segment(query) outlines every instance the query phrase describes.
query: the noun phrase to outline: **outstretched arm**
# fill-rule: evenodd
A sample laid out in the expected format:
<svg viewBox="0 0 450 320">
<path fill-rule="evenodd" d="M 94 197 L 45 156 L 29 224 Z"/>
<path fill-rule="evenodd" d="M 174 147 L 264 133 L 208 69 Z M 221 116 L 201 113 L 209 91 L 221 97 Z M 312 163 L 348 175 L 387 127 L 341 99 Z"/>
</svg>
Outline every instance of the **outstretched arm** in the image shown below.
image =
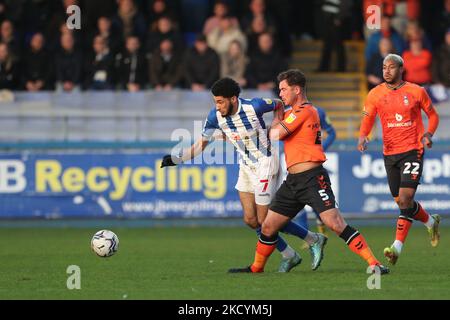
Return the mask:
<svg viewBox="0 0 450 320">
<path fill-rule="evenodd" d="M 207 145 L 208 145 L 209 141 L 203 137 L 202 137 L 196 141 L 189 149 L 185 150 L 181 153 L 181 160 L 184 162 L 190 160 L 194 158 L 203 152 Z"/>
<path fill-rule="evenodd" d="M 190 148 L 181 151 L 179 156 L 174 156 L 169 154 L 164 156 L 161 164 L 161 168 L 168 166 L 174 166 L 186 161 L 190 160 L 194 158 L 198 155 L 201 154 L 208 144 L 209 140 L 205 139 L 203 136 L 195 142 Z"/>
<path fill-rule="evenodd" d="M 206 119 L 203 127 L 202 136 L 189 148 L 185 150 L 181 150 L 178 156 L 168 155 L 164 156 L 161 168 L 167 166 L 173 166 L 185 161 L 187 161 L 194 158 L 201 153 L 202 153 L 208 144 L 215 136 L 217 129 L 221 130 L 218 125 L 216 113 L 216 109 L 212 108 Z"/>
</svg>

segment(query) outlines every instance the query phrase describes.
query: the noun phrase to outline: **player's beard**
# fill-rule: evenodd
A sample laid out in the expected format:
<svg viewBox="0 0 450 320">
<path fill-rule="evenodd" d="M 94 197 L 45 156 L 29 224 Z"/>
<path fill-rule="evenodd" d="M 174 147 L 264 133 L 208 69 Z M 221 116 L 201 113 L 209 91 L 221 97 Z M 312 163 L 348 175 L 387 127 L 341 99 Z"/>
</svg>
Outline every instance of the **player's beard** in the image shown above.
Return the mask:
<svg viewBox="0 0 450 320">
<path fill-rule="evenodd" d="M 386 83 L 390 85 L 396 84 L 398 82 L 397 78 L 398 79 L 398 77 L 396 78 L 392 77 L 391 78 L 390 80 L 385 79 Z"/>
<path fill-rule="evenodd" d="M 225 115 L 222 115 L 222 117 L 226 117 L 230 116 L 233 108 L 233 106 L 231 102 L 232 101 L 228 101 L 228 105 L 227 110 Z"/>
<path fill-rule="evenodd" d="M 397 71 L 395 74 L 391 74 L 390 80 L 388 81 L 385 77 L 384 80 L 385 80 L 387 84 L 392 85 L 399 83 L 401 81 L 401 77 Z"/>
</svg>

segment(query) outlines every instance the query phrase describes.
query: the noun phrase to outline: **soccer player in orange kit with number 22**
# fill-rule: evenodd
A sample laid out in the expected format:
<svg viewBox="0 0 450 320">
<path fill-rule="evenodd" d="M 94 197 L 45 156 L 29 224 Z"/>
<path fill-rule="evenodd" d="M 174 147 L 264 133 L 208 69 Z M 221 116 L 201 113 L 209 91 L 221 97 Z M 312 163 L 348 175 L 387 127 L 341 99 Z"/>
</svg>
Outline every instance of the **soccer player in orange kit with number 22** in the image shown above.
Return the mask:
<svg viewBox="0 0 450 320">
<path fill-rule="evenodd" d="M 363 116 L 358 144 L 358 150 L 362 152 L 366 150 L 368 141 L 368 136 L 372 128 L 377 114 L 381 120 L 383 135 L 383 152 L 388 181 L 391 193 L 400 208 L 400 215 L 397 222 L 396 239 L 392 245 L 384 249 L 384 255 L 391 264 L 395 264 L 399 256 L 413 220 L 422 221 L 429 230 L 432 246 L 437 247 L 439 240 L 439 229 L 440 215 L 429 215 L 414 198 L 415 193 L 421 177 L 423 164 L 424 143 L 428 148 L 432 148 L 432 137 L 438 126 L 439 118 L 425 89 L 417 85 L 402 80 L 403 66 L 403 59 L 399 56 L 391 53 L 385 57 L 383 65 L 383 76 L 386 82 L 379 85 L 370 91 L 365 101 Z M 422 109 L 429 119 L 428 129 L 424 134 L 424 127 L 422 121 Z"/>
</svg>

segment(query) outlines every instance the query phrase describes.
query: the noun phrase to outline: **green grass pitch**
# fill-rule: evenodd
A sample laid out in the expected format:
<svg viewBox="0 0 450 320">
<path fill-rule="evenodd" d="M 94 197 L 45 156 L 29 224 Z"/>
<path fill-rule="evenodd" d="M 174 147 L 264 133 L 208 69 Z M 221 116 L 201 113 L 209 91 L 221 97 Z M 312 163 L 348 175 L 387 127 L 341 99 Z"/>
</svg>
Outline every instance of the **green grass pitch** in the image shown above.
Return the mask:
<svg viewBox="0 0 450 320">
<path fill-rule="evenodd" d="M 361 299 L 450 299 L 450 227 L 441 228 L 441 242 L 438 248 L 431 248 L 425 227 L 417 226 L 412 229 L 397 266 L 391 268 L 391 274 L 381 277 L 381 289 L 368 290 L 367 285 L 366 263 L 349 250 L 340 238 L 331 233 L 321 267 L 316 271 L 311 271 L 309 251 L 301 249 L 303 242 L 291 236 L 286 237 L 289 243 L 301 252 L 303 263 L 287 274 L 276 273 L 281 256 L 274 251 L 264 274 L 227 274 L 227 268 L 245 266 L 252 262 L 257 236 L 247 227 L 151 228 L 113 228 L 120 240 L 120 248 L 115 256 L 108 258 L 97 257 L 90 249 L 90 239 L 97 229 L 43 229 L 39 228 L 11 229 L 0 229 L 0 299 L 202 299 Z M 395 231 L 393 227 L 359 227 L 380 260 L 385 262 L 382 253 L 383 248 L 392 242 Z M 70 275 L 66 273 L 68 265 L 78 265 L 81 270 L 81 290 L 68 290 L 65 283 Z"/>
</svg>

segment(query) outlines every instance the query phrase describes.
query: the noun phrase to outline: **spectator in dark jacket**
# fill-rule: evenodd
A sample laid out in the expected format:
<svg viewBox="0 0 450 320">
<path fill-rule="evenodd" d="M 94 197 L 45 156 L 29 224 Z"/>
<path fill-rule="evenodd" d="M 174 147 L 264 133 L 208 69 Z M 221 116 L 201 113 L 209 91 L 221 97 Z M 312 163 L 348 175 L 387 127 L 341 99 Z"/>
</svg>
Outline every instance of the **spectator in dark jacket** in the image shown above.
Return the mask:
<svg viewBox="0 0 450 320">
<path fill-rule="evenodd" d="M 80 52 L 75 49 L 74 42 L 74 36 L 70 33 L 66 33 L 61 36 L 61 49 L 58 53 L 56 57 L 56 72 L 57 90 L 63 90 L 69 92 L 75 89 L 79 89 L 79 85 L 81 84 L 82 76 L 82 56 Z"/>
<path fill-rule="evenodd" d="M 226 2 L 222 0 L 217 0 L 214 5 L 213 12 L 214 14 L 207 19 L 204 24 L 203 28 L 203 32 L 207 37 L 211 31 L 220 26 L 220 22 L 222 18 L 230 14 L 229 6 L 228 6 L 227 2 Z M 239 23 L 236 17 L 232 17 L 231 22 L 232 26 L 237 27 L 239 27 Z"/>
<path fill-rule="evenodd" d="M 82 14 L 82 28 L 85 33 L 92 34 L 96 29 L 98 24 L 98 20 L 102 17 L 110 17 L 114 15 L 117 11 L 117 2 L 110 0 L 80 0 L 81 4 Z M 88 44 L 92 45 L 92 41 Z"/>
<path fill-rule="evenodd" d="M 252 21 L 249 30 L 246 30 L 246 35 L 248 43 L 248 54 L 250 55 L 255 53 L 258 49 L 258 39 L 261 34 L 267 32 L 274 34 L 274 29 L 269 29 L 266 23 L 264 16 L 256 16 Z"/>
<path fill-rule="evenodd" d="M 155 0 L 149 3 L 148 2 L 147 13 L 148 20 L 150 23 L 150 27 L 152 30 L 156 28 L 157 23 L 160 17 L 164 16 L 169 17 L 172 22 L 176 25 L 176 21 L 179 21 L 175 12 L 169 5 L 166 0 Z"/>
<path fill-rule="evenodd" d="M 321 13 L 320 17 L 325 29 L 322 36 L 323 44 L 320 63 L 317 71 L 326 72 L 330 71 L 330 64 L 333 51 L 335 51 L 337 56 L 337 72 L 346 72 L 346 54 L 344 44 L 344 30 L 346 19 L 349 13 L 351 4 L 351 0 L 322 0 Z"/>
<path fill-rule="evenodd" d="M 101 36 L 105 40 L 106 44 L 110 51 L 112 55 L 114 55 L 121 51 L 122 46 L 123 42 L 120 36 L 112 26 L 111 20 L 107 17 L 100 17 L 97 22 L 97 28 L 92 37 L 91 43 L 96 36 Z"/>
<path fill-rule="evenodd" d="M 98 36 L 94 38 L 93 45 L 93 52 L 87 60 L 85 68 L 85 74 L 84 89 L 99 90 L 109 90 L 113 88 L 114 59 L 109 50 L 103 37 Z"/>
<path fill-rule="evenodd" d="M 410 40 L 411 41 L 420 40 L 422 43 L 422 47 L 427 50 L 432 51 L 432 46 L 431 41 L 428 36 L 424 31 L 417 20 L 409 20 L 406 26 L 405 37 L 405 38 L 407 46 L 405 47 L 405 51 L 409 45 Z"/>
<path fill-rule="evenodd" d="M 445 87 L 450 88 L 450 27 L 447 31 L 444 44 L 440 48 L 434 55 L 433 64 L 433 82 L 443 84 Z"/>
<path fill-rule="evenodd" d="M 23 64 L 23 80 L 24 86 L 27 91 L 33 91 L 50 90 L 54 88 L 53 77 L 53 69 L 50 57 L 44 48 L 45 40 L 41 33 L 35 33 L 31 39 L 29 51 L 24 55 Z"/>
<path fill-rule="evenodd" d="M 273 90 L 276 86 L 275 80 L 278 74 L 283 70 L 287 68 L 287 63 L 273 45 L 273 36 L 269 33 L 262 33 L 258 39 L 259 51 L 250 56 L 250 62 L 248 66 L 246 76 L 248 83 L 248 87 L 252 88 L 256 88 L 260 90 Z"/>
<path fill-rule="evenodd" d="M 380 84 L 384 82 L 383 77 L 383 62 L 385 57 L 390 53 L 394 53 L 392 41 L 388 38 L 381 38 L 379 44 L 379 52 L 373 54 L 370 60 L 366 64 L 366 71 L 368 87 L 369 90 Z"/>
<path fill-rule="evenodd" d="M 123 40 L 130 36 L 137 36 L 141 43 L 145 40 L 146 28 L 146 24 L 144 16 L 139 12 L 133 0 L 118 0 L 118 4 L 119 6 L 117 14 L 112 20 L 113 25 L 116 30 L 119 30 L 119 34 L 121 35 Z"/>
<path fill-rule="evenodd" d="M 4 43 L 8 45 L 9 51 L 12 57 L 16 59 L 20 59 L 21 53 L 20 41 L 18 40 L 14 30 L 14 27 L 11 21 L 7 20 L 6 20 L 1 23 L 0 30 L 0 42 Z"/>
<path fill-rule="evenodd" d="M 51 1 L 54 5 L 53 11 L 51 15 L 51 19 L 46 24 L 45 33 L 44 33 L 47 40 L 47 48 L 51 51 L 55 51 L 59 49 L 60 41 L 62 35 L 69 32 L 72 33 L 77 50 L 82 50 L 86 47 L 90 47 L 90 44 L 85 43 L 84 34 L 85 29 L 68 29 L 67 24 L 68 19 L 72 15 L 71 11 L 67 12 L 68 7 L 72 5 L 80 5 L 80 0 L 63 0 L 61 1 Z M 85 18 L 84 14 L 81 14 L 81 19 L 82 25 Z"/>
<path fill-rule="evenodd" d="M 405 43 L 402 37 L 391 25 L 391 18 L 387 16 L 383 16 L 381 19 L 380 30 L 372 34 L 369 38 L 366 43 L 365 53 L 365 57 L 367 61 L 371 58 L 374 53 L 377 53 L 378 49 L 379 42 L 381 38 L 390 38 L 394 49 L 397 54 L 402 55 L 405 48 Z"/>
<path fill-rule="evenodd" d="M 267 27 L 271 30 L 277 30 L 276 22 L 274 18 L 270 12 L 268 12 L 265 0 L 251 0 L 249 4 L 249 10 L 246 15 L 242 19 L 241 24 L 242 30 L 246 31 L 250 30 L 252 22 L 255 17 L 263 17 Z"/>
<path fill-rule="evenodd" d="M 211 87 L 214 82 L 219 79 L 220 73 L 220 59 L 217 53 L 207 45 L 206 38 L 204 35 L 199 35 L 196 39 L 194 46 L 187 52 L 185 60 L 185 79 L 187 87 L 194 91 L 201 91 Z"/>
<path fill-rule="evenodd" d="M 141 45 L 138 37 L 134 36 L 129 36 L 126 40 L 126 48 L 123 53 L 118 54 L 116 57 L 116 64 L 117 80 L 121 89 L 125 89 L 131 92 L 135 92 L 143 89 L 147 81 L 147 60 L 140 50 Z"/>
<path fill-rule="evenodd" d="M 443 0 L 443 9 L 439 10 L 440 8 L 435 12 L 433 12 L 433 19 L 431 19 L 432 32 L 429 32 L 433 40 L 434 47 L 440 47 L 443 43 L 445 46 L 445 35 L 447 31 L 450 26 L 450 0 Z"/>
<path fill-rule="evenodd" d="M 148 36 L 147 41 L 147 52 L 151 53 L 152 52 L 159 48 L 160 43 L 165 39 L 169 39 L 173 42 L 174 50 L 179 51 L 183 49 L 183 40 L 181 35 L 174 27 L 172 20 L 168 16 L 163 16 L 158 19 L 156 26 L 156 29 L 151 31 Z"/>
<path fill-rule="evenodd" d="M 159 48 L 153 54 L 150 61 L 149 74 L 150 72 L 150 81 L 153 87 L 157 90 L 170 90 L 175 87 L 179 86 L 183 76 L 182 56 L 180 52 L 174 51 L 173 44 L 170 39 L 166 39 L 161 42 Z"/>
<path fill-rule="evenodd" d="M 22 0 L 0 0 L 0 21 L 9 20 L 15 25 L 19 25 L 17 24 L 22 22 L 22 18 L 24 13 L 24 8 L 29 4 L 24 2 L 28 2 L 30 1 Z"/>
<path fill-rule="evenodd" d="M 56 1 L 34 0 L 30 1 L 26 1 L 25 5 L 22 4 L 23 8 L 22 25 L 23 30 L 25 33 L 44 32 L 51 19 L 56 8 Z"/>
<path fill-rule="evenodd" d="M 0 89 L 4 89 L 17 90 L 19 87 L 19 78 L 18 67 L 10 53 L 7 45 L 3 43 L 0 43 Z"/>
</svg>

